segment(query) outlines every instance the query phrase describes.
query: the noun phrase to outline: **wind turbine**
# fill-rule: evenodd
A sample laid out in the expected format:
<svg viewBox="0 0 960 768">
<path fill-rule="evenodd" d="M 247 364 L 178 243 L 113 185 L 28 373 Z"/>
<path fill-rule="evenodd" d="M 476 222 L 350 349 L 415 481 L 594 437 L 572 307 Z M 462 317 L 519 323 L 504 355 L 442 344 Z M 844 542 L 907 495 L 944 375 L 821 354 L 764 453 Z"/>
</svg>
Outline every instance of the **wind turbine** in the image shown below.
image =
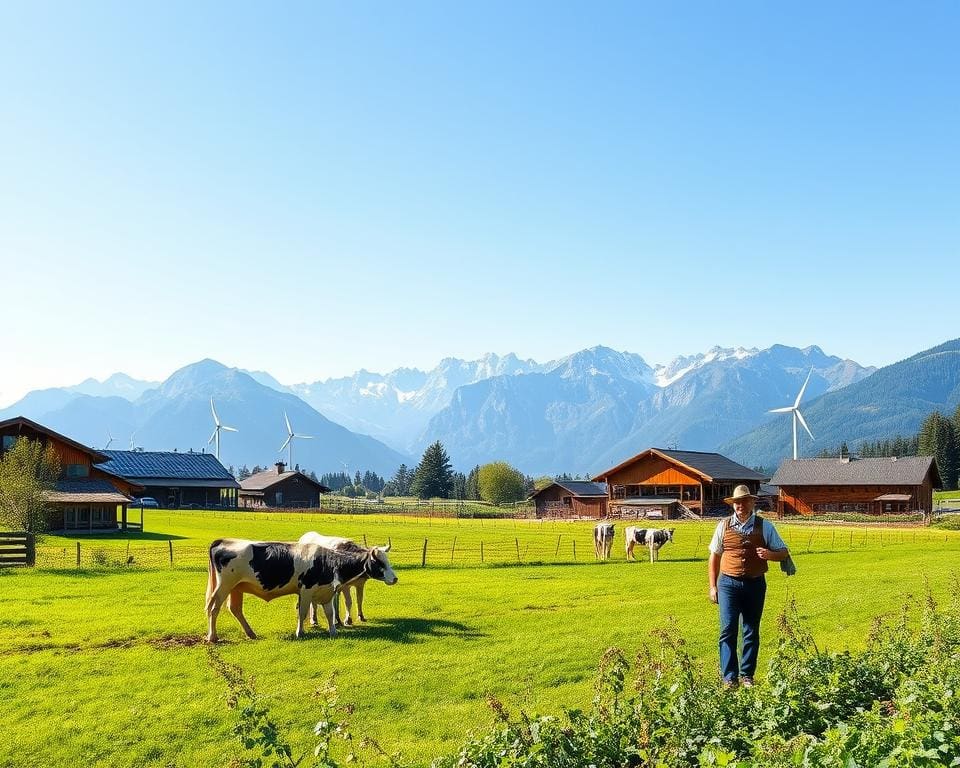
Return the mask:
<svg viewBox="0 0 960 768">
<path fill-rule="evenodd" d="M 108 434 L 108 440 L 106 444 L 102 450 L 106 450 L 110 448 L 110 446 L 114 440 L 113 436 L 109 429 L 107 430 Z"/>
<path fill-rule="evenodd" d="M 292 469 L 293 468 L 292 455 L 292 443 L 294 438 L 310 439 L 314 436 L 295 434 L 286 413 L 284 410 L 284 416 L 288 433 L 288 437 L 281 447 L 278 452 L 282 452 L 284 448 L 288 448 L 288 467 Z"/>
<path fill-rule="evenodd" d="M 134 451 L 136 449 L 135 440 L 136 431 L 135 431 L 131 434 L 130 439 L 130 444 L 129 449 L 130 451 Z"/>
<path fill-rule="evenodd" d="M 769 410 L 770 413 L 792 413 L 793 433 L 793 459 L 798 460 L 797 422 L 798 420 L 813 440 L 814 437 L 802 415 L 799 409 L 800 402 L 802 398 L 812 373 L 813 369 L 812 367 L 793 405 L 776 409 Z"/>
<path fill-rule="evenodd" d="M 210 403 L 211 409 L 215 425 L 215 429 L 207 443 L 209 444 L 216 441 L 215 450 L 215 456 L 219 462 L 220 438 L 220 434 L 221 430 L 235 432 L 239 431 L 235 428 L 223 425 L 222 425 L 215 409 L 213 398 L 211 396 Z"/>
</svg>

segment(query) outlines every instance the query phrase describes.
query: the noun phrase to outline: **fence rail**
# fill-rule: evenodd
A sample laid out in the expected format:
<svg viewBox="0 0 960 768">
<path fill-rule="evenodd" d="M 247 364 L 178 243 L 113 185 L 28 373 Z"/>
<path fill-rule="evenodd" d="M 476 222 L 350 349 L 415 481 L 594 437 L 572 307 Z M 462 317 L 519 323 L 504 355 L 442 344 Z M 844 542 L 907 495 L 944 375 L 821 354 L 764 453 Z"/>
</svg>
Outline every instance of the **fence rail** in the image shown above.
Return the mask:
<svg viewBox="0 0 960 768">
<path fill-rule="evenodd" d="M 415 532 L 398 525 L 392 530 L 390 559 L 397 567 L 472 567 L 535 564 L 570 564 L 596 561 L 590 528 L 571 529 L 568 524 L 544 521 L 483 527 L 479 524 L 467 526 L 444 525 L 424 534 L 422 528 Z M 161 541 L 139 542 L 132 538 L 123 543 L 86 541 L 57 546 L 36 546 L 35 553 L 37 567 L 54 569 L 79 568 L 95 569 L 152 568 L 207 568 L 209 545 L 192 541 Z M 782 525 L 777 527 L 795 558 L 806 555 L 908 545 L 951 544 L 960 551 L 960 535 L 927 528 L 882 528 L 867 526 L 822 527 L 816 526 Z M 713 526 L 692 523 L 678 523 L 673 541 L 660 551 L 660 561 L 706 560 Z M 612 559 L 622 561 L 624 557 L 623 540 L 619 535 Z M 363 534 L 354 536 L 360 542 L 376 543 L 376 536 Z"/>
<path fill-rule="evenodd" d="M 36 557 L 35 535 L 28 532 L 0 532 L 0 567 L 9 566 L 34 566 Z"/>
</svg>

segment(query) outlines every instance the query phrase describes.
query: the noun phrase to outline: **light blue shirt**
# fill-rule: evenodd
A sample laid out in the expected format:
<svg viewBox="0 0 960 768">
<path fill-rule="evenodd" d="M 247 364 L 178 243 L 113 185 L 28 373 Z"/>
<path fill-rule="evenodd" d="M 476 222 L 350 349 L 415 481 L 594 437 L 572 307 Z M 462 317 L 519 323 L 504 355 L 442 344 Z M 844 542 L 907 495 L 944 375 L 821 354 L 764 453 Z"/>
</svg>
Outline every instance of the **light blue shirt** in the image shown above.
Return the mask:
<svg viewBox="0 0 960 768">
<path fill-rule="evenodd" d="M 722 554 L 724 529 L 728 521 L 730 528 L 744 536 L 752 534 L 757 518 L 754 512 L 745 522 L 741 523 L 735 515 L 725 518 L 718 523 L 709 546 L 709 551 L 716 555 Z M 764 542 L 767 549 L 774 550 L 783 550 L 788 548 L 770 520 L 764 518 L 763 528 Z"/>
</svg>

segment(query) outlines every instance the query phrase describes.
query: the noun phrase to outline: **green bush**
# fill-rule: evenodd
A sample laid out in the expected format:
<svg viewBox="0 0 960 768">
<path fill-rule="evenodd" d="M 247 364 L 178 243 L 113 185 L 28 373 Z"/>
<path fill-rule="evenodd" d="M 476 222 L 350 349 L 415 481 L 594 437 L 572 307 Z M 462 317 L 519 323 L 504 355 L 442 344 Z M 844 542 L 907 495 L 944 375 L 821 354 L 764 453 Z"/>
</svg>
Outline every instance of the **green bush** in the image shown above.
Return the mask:
<svg viewBox="0 0 960 768">
<path fill-rule="evenodd" d="M 779 616 L 780 642 L 770 662 L 766 680 L 752 689 L 724 690 L 713 670 L 707 672 L 686 652 L 684 642 L 674 627 L 657 633 L 655 642 L 638 655 L 632 694 L 627 692 L 628 663 L 619 649 L 608 650 L 601 663 L 592 711 L 567 710 L 558 718 L 508 714 L 499 702 L 490 700 L 497 719 L 491 732 L 475 736 L 456 754 L 434 761 L 434 768 L 477 768 L 594 766 L 598 768 L 679 768 L 683 766 L 727 766 L 734 768 L 892 768 L 902 766 L 960 766 L 960 588 L 956 587 L 951 611 L 940 610 L 929 597 L 918 615 L 906 607 L 895 620 L 877 620 L 863 652 L 821 650 L 801 625 L 793 603 Z"/>
</svg>

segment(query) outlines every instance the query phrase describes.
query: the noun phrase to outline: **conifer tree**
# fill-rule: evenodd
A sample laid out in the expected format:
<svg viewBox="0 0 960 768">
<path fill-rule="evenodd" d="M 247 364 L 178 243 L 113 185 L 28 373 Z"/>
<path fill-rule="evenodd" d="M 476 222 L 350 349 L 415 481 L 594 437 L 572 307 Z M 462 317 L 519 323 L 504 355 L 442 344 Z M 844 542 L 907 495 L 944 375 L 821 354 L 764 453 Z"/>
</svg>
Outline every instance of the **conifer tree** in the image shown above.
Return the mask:
<svg viewBox="0 0 960 768">
<path fill-rule="evenodd" d="M 934 456 L 936 460 L 944 490 L 954 490 L 957 486 L 957 442 L 952 421 L 936 410 L 923 421 L 918 437 L 918 446 L 920 455 Z"/>
<path fill-rule="evenodd" d="M 448 498 L 453 488 L 453 474 L 449 458 L 441 442 L 437 441 L 426 449 L 415 471 L 411 489 L 412 493 L 422 499 L 435 497 Z"/>
</svg>

